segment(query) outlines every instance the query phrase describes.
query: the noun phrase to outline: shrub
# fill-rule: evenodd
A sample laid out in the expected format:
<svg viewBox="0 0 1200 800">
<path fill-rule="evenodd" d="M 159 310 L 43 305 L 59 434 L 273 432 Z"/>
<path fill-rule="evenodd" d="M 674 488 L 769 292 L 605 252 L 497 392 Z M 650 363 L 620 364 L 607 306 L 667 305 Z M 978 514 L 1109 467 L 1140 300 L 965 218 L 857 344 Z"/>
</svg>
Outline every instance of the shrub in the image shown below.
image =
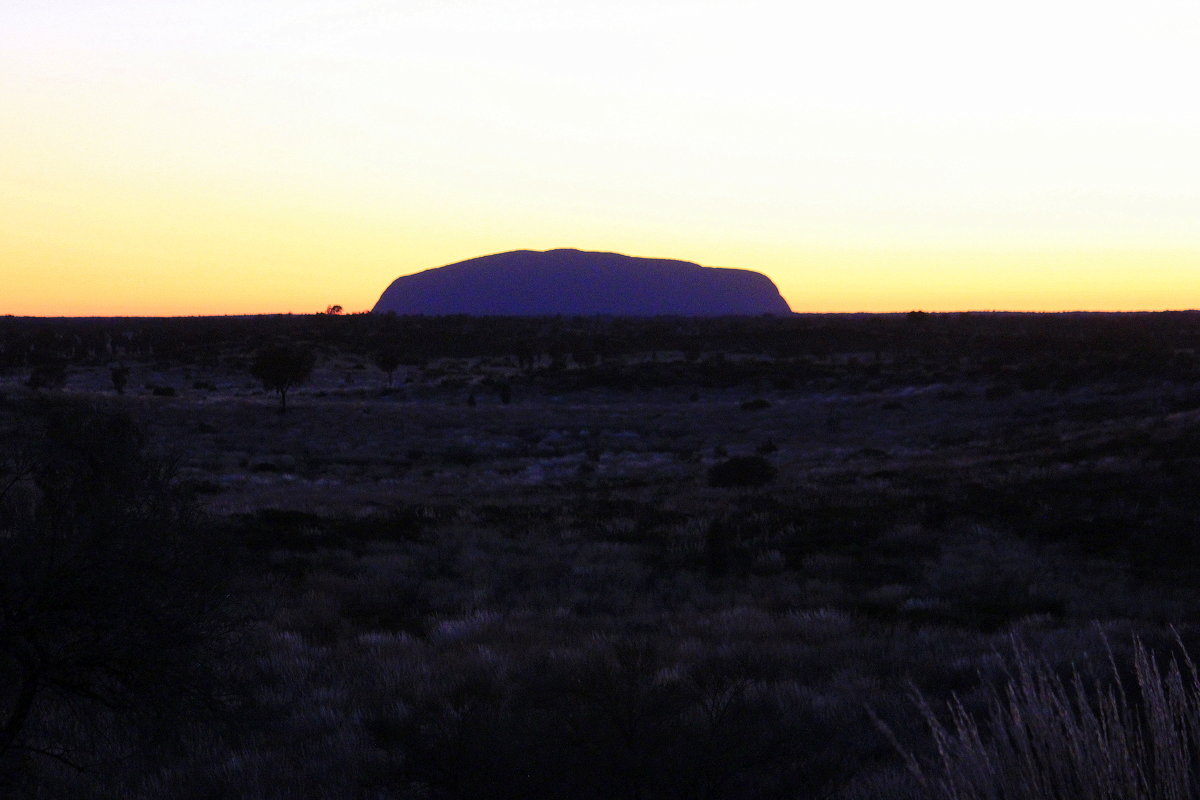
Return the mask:
<svg viewBox="0 0 1200 800">
<path fill-rule="evenodd" d="M 123 365 L 117 365 L 110 368 L 110 378 L 115 391 L 119 394 L 123 394 L 127 385 L 130 372 L 130 367 Z"/>
<path fill-rule="evenodd" d="M 53 361 L 35 366 L 31 371 L 26 382 L 26 386 L 34 390 L 47 389 L 57 390 L 64 387 L 67 378 L 65 362 Z"/>
<path fill-rule="evenodd" d="M 730 458 L 711 467 L 708 473 L 709 486 L 725 488 L 762 486 L 775 478 L 775 469 L 770 462 L 761 456 L 756 455 Z"/>
</svg>

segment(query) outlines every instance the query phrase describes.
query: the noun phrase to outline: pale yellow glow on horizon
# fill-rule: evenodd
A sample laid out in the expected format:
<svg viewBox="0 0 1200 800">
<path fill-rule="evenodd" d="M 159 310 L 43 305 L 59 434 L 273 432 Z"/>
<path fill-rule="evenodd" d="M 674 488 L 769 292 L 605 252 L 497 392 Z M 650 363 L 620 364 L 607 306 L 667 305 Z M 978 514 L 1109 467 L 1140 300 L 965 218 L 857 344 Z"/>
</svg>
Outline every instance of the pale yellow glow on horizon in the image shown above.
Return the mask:
<svg viewBox="0 0 1200 800">
<path fill-rule="evenodd" d="M 1200 63 L 1200 7 L 1188 2 L 1110 3 L 1023 0 L 989 7 L 935 0 L 911 3 L 615 2 L 603 6 L 538 0 L 336 3 L 331 0 L 151 4 L 132 0 L 52 0 L 0 8 L 0 313 L 43 315 L 148 315 L 313 312 L 333 303 L 361 311 L 397 276 L 501 250 L 576 247 L 760 270 L 773 279 L 795 311 L 1012 310 L 1151 310 L 1200 307 L 1200 109 L 1188 101 Z"/>
</svg>

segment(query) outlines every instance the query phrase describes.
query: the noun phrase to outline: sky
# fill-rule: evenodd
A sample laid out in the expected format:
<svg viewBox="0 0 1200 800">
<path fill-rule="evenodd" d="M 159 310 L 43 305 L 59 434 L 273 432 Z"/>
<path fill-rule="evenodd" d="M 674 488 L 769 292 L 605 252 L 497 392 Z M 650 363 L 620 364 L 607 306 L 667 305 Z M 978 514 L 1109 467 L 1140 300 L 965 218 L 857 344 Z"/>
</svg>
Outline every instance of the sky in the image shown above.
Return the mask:
<svg viewBox="0 0 1200 800">
<path fill-rule="evenodd" d="M 0 315 L 193 315 L 366 310 L 397 276 L 498 251 L 571 247 L 759 270 L 773 279 L 794 311 L 1155 310 L 1200 307 L 1200 4 L 1192 0 L 1004 0 L 863 0 L 767 2 L 759 0 L 398 0 L 394 2 L 315 0 L 0 0 Z"/>
</svg>

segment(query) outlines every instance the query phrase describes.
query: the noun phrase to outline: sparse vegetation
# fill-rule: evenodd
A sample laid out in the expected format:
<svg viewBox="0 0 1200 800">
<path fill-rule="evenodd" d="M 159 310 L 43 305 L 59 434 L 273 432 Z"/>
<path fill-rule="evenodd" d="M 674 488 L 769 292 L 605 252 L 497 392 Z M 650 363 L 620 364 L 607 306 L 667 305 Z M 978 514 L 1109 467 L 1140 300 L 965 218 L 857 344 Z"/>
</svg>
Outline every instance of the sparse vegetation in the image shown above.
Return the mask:
<svg viewBox="0 0 1200 800">
<path fill-rule="evenodd" d="M 34 508 L 74 522 L 60 530 L 124 530 L 79 563 L 115 563 L 112 580 L 77 569 L 94 586 L 118 583 L 91 607 L 112 615 L 111 629 L 141 625 L 131 599 L 192 585 L 187 570 L 133 579 L 157 553 L 158 520 L 171 519 L 163 559 L 197 546 L 219 597 L 244 598 L 235 660 L 201 646 L 190 686 L 211 700 L 242 699 L 237 725 L 159 700 L 181 673 L 165 669 L 162 683 L 129 683 L 119 710 L 49 691 L 21 726 L 21 741 L 44 750 L 69 742 L 73 763 L 86 753 L 86 772 L 12 747 L 0 762 L 11 798 L 73 797 L 604 798 L 743 800 L 771 797 L 893 800 L 999 794 L 996 770 L 1033 770 L 997 743 L 1020 738 L 1006 688 L 1019 703 L 1056 703 L 1055 678 L 1074 705 L 1073 664 L 1096 713 L 1120 676 L 1127 718 L 1148 726 L 1138 664 L 1155 655 L 1166 708 L 1191 708 L 1187 647 L 1195 653 L 1200 596 L 1194 491 L 1200 472 L 1200 362 L 1185 355 L 1200 346 L 1200 315 L 907 315 L 696 320 L 414 318 L 316 314 L 267 318 L 48 321 L 0 318 L 0 431 L 5 534 L 36 530 Z M 75 434 L 135 443 L 88 449 L 89 473 L 150 488 L 113 504 L 90 502 L 64 482 L 46 507 L 34 476 L 49 451 L 32 449 L 52 408 L 64 402 L 95 409 Z M 292 390 L 305 412 L 284 424 L 262 419 L 260 381 L 248 379 L 249 342 L 299 342 L 321 358 Z M 384 344 L 404 349 L 405 391 L 382 392 L 366 366 Z M 33 365 L 54 357 L 71 375 L 54 395 L 24 385 Z M 0 714 L 9 719 L 19 694 L 18 660 L 1 654 Z M 0 575 L 13 586 L 37 573 L 13 553 L 0 556 Z M 144 438 L 103 437 L 111 411 L 128 415 Z M 114 396 L 111 364 L 128 364 L 142 389 Z M 174 467 L 147 485 L 133 478 L 165 448 Z M 958 737 L 956 719 L 970 720 L 980 738 Z M 146 723 L 153 708 L 176 736 Z M 153 396 L 153 386 L 179 388 L 169 399 Z M 131 562 L 118 555 L 151 544 Z"/>
</svg>

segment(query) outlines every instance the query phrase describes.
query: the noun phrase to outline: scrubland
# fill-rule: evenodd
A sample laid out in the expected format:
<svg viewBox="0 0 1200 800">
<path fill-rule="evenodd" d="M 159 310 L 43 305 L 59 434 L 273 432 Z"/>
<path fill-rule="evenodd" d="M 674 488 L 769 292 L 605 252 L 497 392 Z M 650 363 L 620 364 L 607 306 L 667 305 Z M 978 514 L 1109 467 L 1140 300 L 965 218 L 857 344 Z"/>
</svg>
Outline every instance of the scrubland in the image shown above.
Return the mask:
<svg viewBox="0 0 1200 800">
<path fill-rule="evenodd" d="M 161 527 L 195 532 L 184 590 L 206 602 L 179 604 L 169 585 L 147 588 L 147 601 L 220 620 L 184 642 L 205 669 L 171 676 L 152 698 L 131 682 L 120 704 L 66 690 L 42 694 L 0 757 L 0 787 L 11 797 L 482 798 L 755 798 L 1194 797 L 1200 784 L 1198 689 L 1185 654 L 1199 652 L 1200 313 L 1161 315 L 906 315 L 640 321 L 289 317 L 194 320 L 0 320 L 0 430 L 7 439 L 5 541 L 17 541 L 58 498 L 36 468 L 55 419 L 129 420 L 136 448 L 121 425 L 75 453 L 101 474 L 137 457 L 163 471 L 155 492 L 188 510 L 186 526 L 139 500 L 138 526 L 114 527 L 112 537 L 154 537 Z M 318 366 L 281 413 L 246 368 L 255 350 L 281 338 L 313 348 Z M 18 584 L 8 573 L 0 651 L 8 676 L 21 674 Z M 1076 773 L 1116 760 L 1131 768 L 1085 785 L 1042 774 L 1082 751 Z M 115 627 L 139 648 L 159 648 L 161 628 Z M 398 347 L 404 362 L 389 377 L 374 362 L 382 347 Z M 11 574 L 46 556 L 35 546 L 0 566 Z M 16 688 L 0 691 L 0 725 L 20 702 Z M 121 614 L 80 595 L 78 614 Z M 110 378 L 113 365 L 128 367 L 128 386 L 118 395 Z M 152 567 L 124 578 L 114 558 L 115 585 L 144 582 Z M 89 526 L 98 511 L 76 508 L 72 531 Z M 56 641 L 50 621 L 38 641 Z"/>
</svg>

